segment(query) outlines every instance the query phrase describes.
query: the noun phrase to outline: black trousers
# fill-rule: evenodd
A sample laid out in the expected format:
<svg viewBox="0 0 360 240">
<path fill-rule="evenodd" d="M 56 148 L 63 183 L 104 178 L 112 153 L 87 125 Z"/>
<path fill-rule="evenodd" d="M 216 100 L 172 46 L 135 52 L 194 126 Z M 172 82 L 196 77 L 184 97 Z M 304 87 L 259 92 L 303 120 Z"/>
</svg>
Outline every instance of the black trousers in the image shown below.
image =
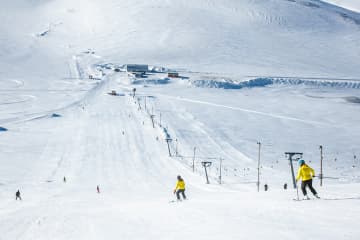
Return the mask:
<svg viewBox="0 0 360 240">
<path fill-rule="evenodd" d="M 180 192 L 182 195 L 183 199 L 186 199 L 185 193 L 185 189 L 179 189 L 178 191 L 177 189 L 176 195 L 178 200 L 180 200 Z"/>
<path fill-rule="evenodd" d="M 311 192 L 315 195 L 317 194 L 316 190 L 313 188 L 312 183 L 312 179 L 309 180 L 303 181 L 302 181 L 301 185 L 301 189 L 304 195 L 307 195 L 306 187 L 308 186 Z"/>
</svg>

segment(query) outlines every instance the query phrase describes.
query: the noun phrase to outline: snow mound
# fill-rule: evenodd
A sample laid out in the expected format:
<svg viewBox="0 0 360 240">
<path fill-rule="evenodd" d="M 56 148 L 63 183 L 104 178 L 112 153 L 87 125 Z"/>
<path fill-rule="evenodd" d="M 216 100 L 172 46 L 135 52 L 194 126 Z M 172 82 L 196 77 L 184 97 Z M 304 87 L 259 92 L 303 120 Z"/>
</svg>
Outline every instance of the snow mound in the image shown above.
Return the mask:
<svg viewBox="0 0 360 240">
<path fill-rule="evenodd" d="M 345 97 L 345 100 L 351 103 L 360 103 L 360 98 L 359 97 L 351 96 L 349 97 Z"/>
<path fill-rule="evenodd" d="M 275 79 L 271 79 L 274 85 L 275 84 L 296 85 L 301 85 L 319 87 L 324 87 L 343 88 L 347 88 L 360 89 L 360 81 L 356 81 L 338 80 L 325 80 L 327 79 L 322 80 L 302 79 L 297 79 L 277 78 L 273 78 Z"/>
<path fill-rule="evenodd" d="M 326 2 L 333 3 L 331 4 L 337 5 L 341 7 L 346 8 L 350 10 L 360 12 L 360 1 L 356 0 L 326 0 Z"/>
<path fill-rule="evenodd" d="M 268 85 L 273 84 L 273 80 L 269 78 L 257 78 L 259 79 L 254 79 L 246 81 L 241 82 L 237 82 L 232 80 L 224 80 L 226 79 L 220 80 L 197 80 L 191 81 L 191 84 L 197 87 L 219 88 L 226 89 L 239 89 L 247 87 L 249 88 L 252 87 L 262 87 Z"/>
<path fill-rule="evenodd" d="M 171 81 L 170 80 L 169 78 L 156 78 L 152 79 L 142 78 L 136 78 L 130 82 L 133 82 L 131 83 L 135 85 L 146 84 L 155 84 L 153 85 L 160 84 L 167 84 Z"/>
<path fill-rule="evenodd" d="M 287 85 L 300 85 L 318 87 L 348 88 L 360 89 L 360 81 L 342 80 L 310 79 L 292 78 L 256 78 L 251 80 L 241 81 L 237 81 L 229 79 L 215 80 L 196 80 L 190 81 L 190 84 L 197 87 L 210 88 L 235 89 L 249 88 L 258 87 L 264 87 L 270 85 L 276 84 Z"/>
</svg>

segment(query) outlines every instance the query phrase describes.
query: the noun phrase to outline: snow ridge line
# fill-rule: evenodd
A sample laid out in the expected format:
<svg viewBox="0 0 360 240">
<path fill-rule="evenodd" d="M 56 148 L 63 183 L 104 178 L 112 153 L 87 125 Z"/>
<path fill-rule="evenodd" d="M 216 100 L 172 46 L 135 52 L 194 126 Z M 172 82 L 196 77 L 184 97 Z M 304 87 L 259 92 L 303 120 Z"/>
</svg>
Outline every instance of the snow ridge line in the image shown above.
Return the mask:
<svg viewBox="0 0 360 240">
<path fill-rule="evenodd" d="M 226 89 L 237 89 L 259 87 L 263 87 L 276 84 L 283 85 L 299 85 L 317 87 L 345 88 L 360 89 L 360 81 L 352 80 L 343 80 L 313 79 L 291 78 L 280 78 L 264 77 L 260 77 L 262 78 L 257 78 L 240 82 L 236 81 L 228 80 L 196 80 L 190 81 L 190 84 L 197 87 L 219 88 Z"/>
<path fill-rule="evenodd" d="M 360 89 L 360 82 L 358 81 L 351 81 L 345 80 L 347 81 L 337 80 L 326 80 L 306 79 L 299 79 L 279 78 L 275 78 L 271 80 L 273 84 L 279 84 L 298 85 L 313 86 L 320 87 L 324 87 L 343 88 L 347 88 Z"/>
</svg>

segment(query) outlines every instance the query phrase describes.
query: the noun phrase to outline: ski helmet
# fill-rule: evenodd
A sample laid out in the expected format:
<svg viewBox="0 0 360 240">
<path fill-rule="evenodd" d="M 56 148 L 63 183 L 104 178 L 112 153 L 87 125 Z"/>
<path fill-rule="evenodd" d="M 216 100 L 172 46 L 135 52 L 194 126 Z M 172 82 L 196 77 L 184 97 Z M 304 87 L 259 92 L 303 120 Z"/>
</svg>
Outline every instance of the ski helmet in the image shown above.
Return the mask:
<svg viewBox="0 0 360 240">
<path fill-rule="evenodd" d="M 305 164 L 305 160 L 301 159 L 298 161 L 298 163 L 300 166 L 304 164 Z"/>
<path fill-rule="evenodd" d="M 179 180 L 181 180 L 182 179 L 180 175 L 178 175 L 177 178 Z"/>
</svg>

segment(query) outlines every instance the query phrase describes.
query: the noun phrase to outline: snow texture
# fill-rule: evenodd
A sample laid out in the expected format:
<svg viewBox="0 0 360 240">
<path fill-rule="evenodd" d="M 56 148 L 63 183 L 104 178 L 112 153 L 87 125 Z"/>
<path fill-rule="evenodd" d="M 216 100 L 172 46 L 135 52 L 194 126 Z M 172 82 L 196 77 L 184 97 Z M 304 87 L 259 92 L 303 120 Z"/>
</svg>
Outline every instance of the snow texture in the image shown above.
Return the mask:
<svg viewBox="0 0 360 240">
<path fill-rule="evenodd" d="M 0 240 L 27 239 L 197 239 L 307 239 L 360 239 L 360 204 L 360 125 L 360 70 L 360 18 L 358 1 L 352 0 L 221 0 L 153 0 L 145 1 L 106 0 L 98 1 L 76 0 L 19 0 L 2 2 L 0 10 L 0 192 Z M 314 185 L 321 198 L 308 201 L 292 201 L 298 194 L 292 183 L 289 162 L 284 153 L 290 151 L 302 152 L 306 162 L 315 169 Z M 188 200 L 177 202 L 173 193 L 177 174 L 185 178 Z M 125 65 L 130 63 L 148 64 L 150 72 L 140 78 L 126 72 Z M 320 145 L 323 145 L 323 186 L 320 186 Z M 260 189 L 257 193 L 258 159 L 260 141 Z M 213 163 L 207 170 L 210 184 L 205 181 L 204 161 Z M 169 78 L 167 72 L 179 72 L 179 78 Z M 17 189 L 21 192 L 22 200 L 14 200 Z"/>
</svg>

